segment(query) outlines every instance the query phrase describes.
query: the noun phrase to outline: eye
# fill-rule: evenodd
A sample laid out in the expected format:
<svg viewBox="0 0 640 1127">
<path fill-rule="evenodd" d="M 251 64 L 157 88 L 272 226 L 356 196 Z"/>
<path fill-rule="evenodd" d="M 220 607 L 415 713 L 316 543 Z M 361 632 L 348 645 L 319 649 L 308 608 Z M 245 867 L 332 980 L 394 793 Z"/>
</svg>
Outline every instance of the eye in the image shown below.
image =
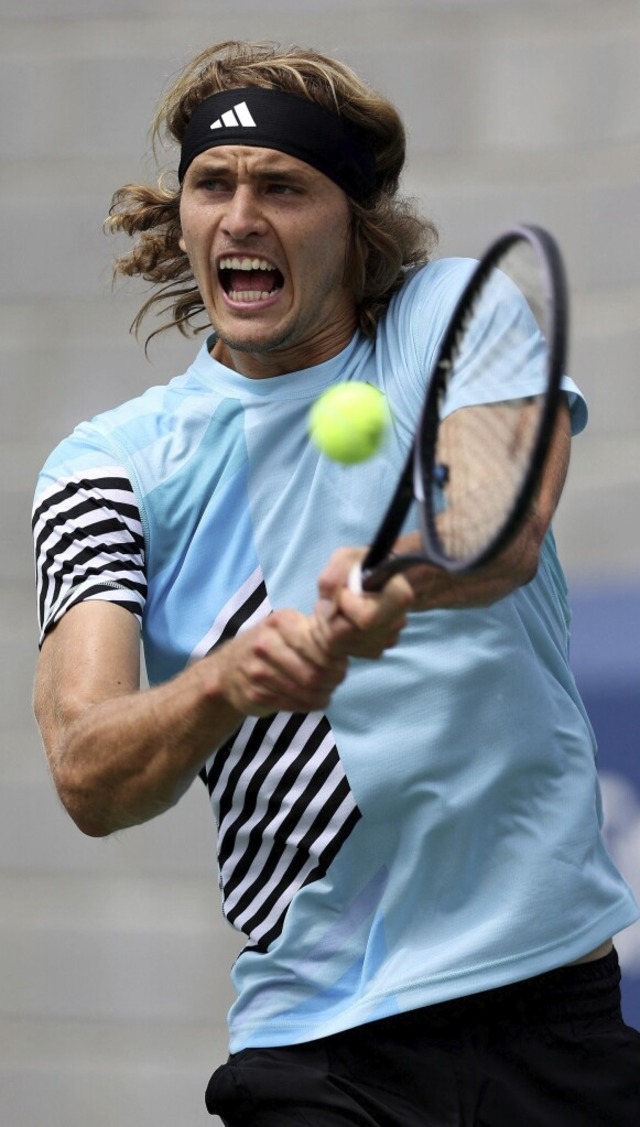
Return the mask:
<svg viewBox="0 0 640 1127">
<path fill-rule="evenodd" d="M 298 190 L 295 186 L 289 183 L 274 181 L 268 185 L 268 191 L 273 194 L 282 195 L 297 194 Z"/>
<path fill-rule="evenodd" d="M 203 167 L 201 170 L 194 169 L 193 177 L 190 182 L 190 186 L 193 191 L 198 191 L 208 193 L 219 193 L 228 190 L 229 186 L 228 179 L 223 173 Z"/>
<path fill-rule="evenodd" d="M 227 186 L 225 181 L 219 177 L 211 176 L 203 176 L 197 185 L 204 190 L 210 192 L 217 192 L 224 191 Z"/>
</svg>

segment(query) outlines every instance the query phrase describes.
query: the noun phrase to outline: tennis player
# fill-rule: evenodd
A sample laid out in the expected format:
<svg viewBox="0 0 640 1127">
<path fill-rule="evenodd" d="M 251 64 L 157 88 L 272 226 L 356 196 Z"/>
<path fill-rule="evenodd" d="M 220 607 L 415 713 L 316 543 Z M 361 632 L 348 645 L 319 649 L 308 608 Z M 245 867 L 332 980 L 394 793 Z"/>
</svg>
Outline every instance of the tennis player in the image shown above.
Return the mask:
<svg viewBox="0 0 640 1127">
<path fill-rule="evenodd" d="M 162 307 L 169 326 L 206 333 L 191 367 L 176 379 L 79 426 L 49 457 L 38 483 L 33 517 L 42 639 L 34 703 L 58 793 L 81 831 L 103 836 L 162 814 L 201 776 L 218 825 L 218 869 L 224 915 L 247 939 L 232 972 L 237 997 L 229 1015 L 230 1058 L 215 1069 L 206 1093 L 207 1108 L 229 1127 L 596 1127 L 635 1127 L 640 1113 L 640 1036 L 621 1019 L 618 960 L 610 938 L 638 919 L 638 907 L 603 846 L 593 735 L 568 664 L 569 610 L 550 524 L 567 468 L 570 437 L 586 424 L 585 402 L 570 379 L 540 495 L 517 542 L 480 573 L 452 578 L 426 566 L 390 582 L 380 594 L 357 596 L 344 583 L 375 528 L 403 464 L 440 336 L 472 266 L 467 260 L 431 260 L 436 233 L 398 193 L 406 139 L 398 113 L 342 64 L 312 51 L 228 42 L 211 47 L 189 63 L 161 103 L 153 129 L 178 145 L 177 174 L 117 191 L 107 227 L 134 236 L 133 248 L 116 262 L 119 275 L 143 276 L 156 287 L 135 321 Z M 343 380 L 367 380 L 386 394 L 394 422 L 382 453 L 360 467 L 346 469 L 327 460 L 306 440 L 307 411 L 323 389 Z M 141 632 L 151 688 L 140 691 L 139 646 Z M 417 543 L 409 521 L 399 547 Z M 465 394 L 468 404 L 481 395 L 470 378 Z"/>
</svg>

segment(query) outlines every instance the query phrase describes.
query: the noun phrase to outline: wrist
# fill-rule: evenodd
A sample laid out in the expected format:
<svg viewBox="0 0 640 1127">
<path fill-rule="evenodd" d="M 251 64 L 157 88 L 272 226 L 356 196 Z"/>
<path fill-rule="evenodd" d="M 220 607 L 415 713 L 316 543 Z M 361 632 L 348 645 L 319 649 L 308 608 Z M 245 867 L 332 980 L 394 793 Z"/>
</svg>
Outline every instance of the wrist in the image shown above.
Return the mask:
<svg viewBox="0 0 640 1127">
<path fill-rule="evenodd" d="M 198 681 L 198 690 L 200 702 L 207 723 L 215 728 L 222 727 L 229 734 L 238 727 L 246 715 L 238 705 L 233 687 L 233 671 L 234 665 L 232 660 L 233 641 L 229 641 L 212 653 L 206 656 L 193 665 L 193 669 Z"/>
</svg>

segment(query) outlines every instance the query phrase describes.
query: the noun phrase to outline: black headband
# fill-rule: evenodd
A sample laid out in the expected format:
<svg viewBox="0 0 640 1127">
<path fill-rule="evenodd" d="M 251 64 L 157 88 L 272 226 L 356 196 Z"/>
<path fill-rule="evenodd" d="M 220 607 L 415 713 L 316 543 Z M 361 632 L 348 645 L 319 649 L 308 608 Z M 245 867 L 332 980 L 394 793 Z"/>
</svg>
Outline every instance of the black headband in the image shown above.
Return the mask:
<svg viewBox="0 0 640 1127">
<path fill-rule="evenodd" d="M 211 148 L 224 145 L 244 145 L 274 149 L 295 157 L 314 167 L 332 180 L 357 202 L 367 204 L 376 190 L 375 158 L 370 148 L 346 119 L 305 98 L 279 90 L 256 87 L 221 91 L 207 98 L 196 107 L 185 129 L 178 175 L 181 183 L 190 164 L 197 155 Z"/>
</svg>

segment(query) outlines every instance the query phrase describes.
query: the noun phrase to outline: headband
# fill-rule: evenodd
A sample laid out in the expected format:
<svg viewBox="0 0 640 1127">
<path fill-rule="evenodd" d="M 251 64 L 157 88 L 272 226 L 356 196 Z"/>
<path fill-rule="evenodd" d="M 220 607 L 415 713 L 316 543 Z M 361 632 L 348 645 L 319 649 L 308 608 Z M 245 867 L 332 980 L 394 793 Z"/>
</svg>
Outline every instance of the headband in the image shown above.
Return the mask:
<svg viewBox="0 0 640 1127">
<path fill-rule="evenodd" d="M 259 87 L 219 91 L 197 105 L 186 127 L 183 141 L 178 175 L 181 184 L 189 166 L 196 156 L 209 149 L 225 145 L 244 145 L 274 149 L 292 156 L 314 167 L 332 180 L 358 203 L 367 204 L 376 190 L 375 159 L 372 150 L 345 118 L 308 99 L 284 91 Z"/>
</svg>

